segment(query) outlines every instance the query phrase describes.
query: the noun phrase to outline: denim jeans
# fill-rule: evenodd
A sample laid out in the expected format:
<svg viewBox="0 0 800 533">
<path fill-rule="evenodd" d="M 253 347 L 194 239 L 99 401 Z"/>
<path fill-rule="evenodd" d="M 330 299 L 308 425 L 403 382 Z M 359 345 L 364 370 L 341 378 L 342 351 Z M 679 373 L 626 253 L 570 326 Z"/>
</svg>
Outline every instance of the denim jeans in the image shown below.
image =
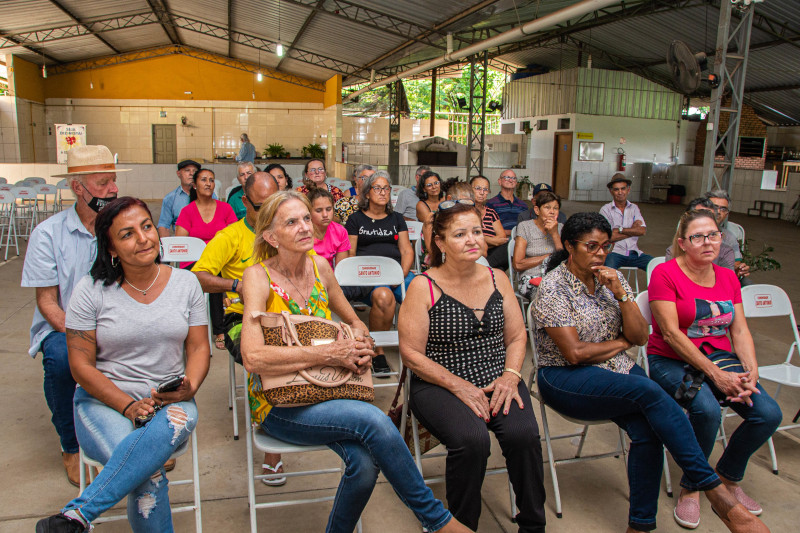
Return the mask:
<svg viewBox="0 0 800 533">
<path fill-rule="evenodd" d="M 782 414 L 779 406 L 758 383 L 759 395 L 752 394 L 753 408 L 741 403 L 733 403 L 730 408 L 740 415 L 744 420 L 730 437 L 728 444 L 717 463 L 716 470 L 722 476 L 737 483 L 743 479 L 746 467 L 751 455 L 769 439 L 782 421 Z M 721 408 L 710 387 L 702 385 L 688 409 L 690 423 L 698 442 L 707 458 L 711 455 L 721 421 Z M 671 395 L 681 385 L 685 371 L 685 362 L 653 354 L 648 357 L 651 378 Z M 680 484 L 685 487 L 683 479 Z"/>
<path fill-rule="evenodd" d="M 173 452 L 187 439 L 197 423 L 197 409 L 194 401 L 172 404 L 158 411 L 144 428 L 134 429 L 131 420 L 93 397 L 82 388 L 75 391 L 75 415 L 78 438 L 85 454 L 103 464 L 104 468 L 80 496 L 68 503 L 62 511 L 78 510 L 89 523 L 128 495 L 127 514 L 133 532 L 173 532 L 168 495 L 168 484 L 163 466 Z M 185 423 L 180 410 L 185 414 Z"/>
<path fill-rule="evenodd" d="M 612 252 L 607 255 L 604 265 L 610 268 L 618 269 L 621 267 L 637 267 L 638 269 L 646 271 L 648 264 L 654 258 L 647 254 L 630 251 L 628 256 Z"/>
<path fill-rule="evenodd" d="M 52 414 L 51 420 L 60 438 L 62 450 L 68 453 L 78 453 L 79 447 L 75 432 L 75 427 L 73 413 L 73 396 L 75 392 L 76 384 L 69 366 L 65 333 L 53 331 L 45 337 L 41 345 L 44 376 L 43 387 L 47 404 Z"/>
<path fill-rule="evenodd" d="M 333 400 L 313 405 L 287 408 L 273 407 L 261 426 L 269 435 L 284 441 L 301 445 L 326 445 L 344 460 L 345 467 L 325 532 L 352 533 L 373 491 L 379 472 L 382 472 L 404 504 L 412 510 L 422 525 L 430 531 L 439 530 L 451 520 L 451 515 L 425 484 L 401 435 L 388 416 L 374 405 L 356 400 Z"/>
<path fill-rule="evenodd" d="M 663 464 L 662 443 L 670 452 L 694 490 L 709 490 L 721 484 L 719 478 L 709 465 L 697 441 L 686 436 L 691 434 L 691 427 L 684 413 L 674 400 L 646 375 L 640 367 L 634 366 L 628 375 L 592 366 L 541 367 L 538 372 L 539 389 L 546 404 L 553 409 L 568 416 L 584 420 L 610 420 L 626 431 L 631 440 L 628 462 L 629 491 L 630 495 L 629 525 L 635 529 L 646 531 L 655 529 L 658 497 Z"/>
</svg>

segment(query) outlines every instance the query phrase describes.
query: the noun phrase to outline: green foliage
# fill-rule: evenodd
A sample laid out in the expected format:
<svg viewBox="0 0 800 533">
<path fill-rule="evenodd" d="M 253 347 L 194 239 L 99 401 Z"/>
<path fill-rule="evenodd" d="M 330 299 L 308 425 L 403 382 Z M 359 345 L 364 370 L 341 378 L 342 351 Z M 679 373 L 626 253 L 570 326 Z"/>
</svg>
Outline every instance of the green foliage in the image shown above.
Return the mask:
<svg viewBox="0 0 800 533">
<path fill-rule="evenodd" d="M 750 248 L 750 244 L 751 239 L 746 239 L 743 241 L 739 241 L 741 248 L 743 262 L 750 267 L 750 272 L 780 270 L 781 264 L 769 254 L 774 251 L 774 247 L 764 243 L 761 252 L 754 256 Z"/>
<path fill-rule="evenodd" d="M 518 177 L 517 184 L 515 191 L 515 195 L 519 198 L 526 200 L 528 199 L 528 195 L 531 189 L 532 185 L 529 179 L 529 176 L 525 175 L 525 176 Z"/>
<path fill-rule="evenodd" d="M 324 150 L 320 144 L 315 143 L 311 143 L 301 148 L 303 157 L 310 158 L 323 158 L 325 154 Z"/>
<path fill-rule="evenodd" d="M 282 144 L 275 143 L 277 144 L 270 144 L 264 149 L 263 154 L 265 157 L 272 158 L 284 158 L 289 157 L 289 153 L 285 150 Z"/>
</svg>

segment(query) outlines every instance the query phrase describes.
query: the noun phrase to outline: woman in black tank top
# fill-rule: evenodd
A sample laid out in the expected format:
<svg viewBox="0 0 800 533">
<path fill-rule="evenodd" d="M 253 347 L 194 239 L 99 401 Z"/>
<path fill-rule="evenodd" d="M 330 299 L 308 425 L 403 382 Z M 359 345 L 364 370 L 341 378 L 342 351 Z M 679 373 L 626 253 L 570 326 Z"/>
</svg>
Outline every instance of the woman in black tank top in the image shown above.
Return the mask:
<svg viewBox="0 0 800 533">
<path fill-rule="evenodd" d="M 432 268 L 411 283 L 399 316 L 400 348 L 404 363 L 412 373 L 410 407 L 421 423 L 448 448 L 446 475 L 448 507 L 455 517 L 473 530 L 477 530 L 481 508 L 481 488 L 490 451 L 489 430 L 495 432 L 504 454 L 519 511 L 516 522 L 522 532 L 543 532 L 545 528 L 543 474 L 539 432 L 528 392 L 521 376 L 527 341 L 522 315 L 509 280 L 502 272 L 476 264 L 484 247 L 480 214 L 470 201 L 443 202 L 433 220 Z"/>
</svg>

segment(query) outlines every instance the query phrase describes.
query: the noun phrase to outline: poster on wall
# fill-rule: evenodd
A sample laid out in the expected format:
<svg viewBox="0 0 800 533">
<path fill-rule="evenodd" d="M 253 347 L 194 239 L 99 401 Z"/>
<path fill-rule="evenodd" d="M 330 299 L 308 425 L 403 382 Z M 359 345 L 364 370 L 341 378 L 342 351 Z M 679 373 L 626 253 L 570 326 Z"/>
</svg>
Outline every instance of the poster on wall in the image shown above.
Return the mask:
<svg viewBox="0 0 800 533">
<path fill-rule="evenodd" d="M 84 146 L 86 143 L 86 124 L 55 124 L 56 131 L 57 153 L 57 163 L 62 164 L 67 164 L 67 151 L 76 146 Z"/>
</svg>

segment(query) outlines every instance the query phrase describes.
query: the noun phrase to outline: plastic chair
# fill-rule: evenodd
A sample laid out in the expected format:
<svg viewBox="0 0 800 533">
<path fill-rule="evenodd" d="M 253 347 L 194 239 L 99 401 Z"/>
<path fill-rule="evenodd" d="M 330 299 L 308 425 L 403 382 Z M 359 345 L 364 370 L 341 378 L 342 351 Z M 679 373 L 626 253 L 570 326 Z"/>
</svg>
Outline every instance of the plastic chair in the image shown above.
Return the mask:
<svg viewBox="0 0 800 533">
<path fill-rule="evenodd" d="M 13 187 L 14 186 L 6 183 L 2 183 L 1 185 L 0 183 L 0 191 L 11 191 Z"/>
<path fill-rule="evenodd" d="M 17 199 L 15 219 L 18 223 L 24 223 L 25 229 L 19 231 L 20 235 L 27 241 L 33 229 L 38 224 L 37 205 L 37 194 L 34 188 L 29 186 L 16 186 L 11 189 Z"/>
<path fill-rule="evenodd" d="M 481 258 L 480 256 L 476 262 L 476 263 L 483 266 L 490 267 L 490 265 L 488 261 L 485 257 L 481 256 Z"/>
<path fill-rule="evenodd" d="M 0 190 L 0 246 L 5 246 L 5 252 L 4 261 L 8 261 L 8 251 L 10 246 L 12 235 L 17 257 L 19 253 L 15 215 L 16 213 L 16 198 L 13 192 L 9 190 Z M 5 244 L 2 243 L 5 236 Z"/>
<path fill-rule="evenodd" d="M 55 185 L 47 184 L 40 184 L 33 186 L 37 194 L 37 210 L 43 221 L 49 216 L 56 213 L 57 205 L 57 194 L 58 190 Z M 52 201 L 50 203 L 50 207 L 48 207 L 48 197 L 52 197 Z"/>
<path fill-rule="evenodd" d="M 512 284 L 513 289 L 520 306 L 526 326 L 526 329 L 530 330 L 530 325 L 527 321 L 527 313 L 526 306 L 529 308 L 532 302 L 518 291 L 518 284 L 517 273 L 514 269 L 513 264 L 513 254 L 515 246 L 515 241 L 517 234 L 517 225 L 511 230 L 511 234 L 507 246 L 507 253 L 509 268 L 509 278 Z"/>
<path fill-rule="evenodd" d="M 294 453 L 300 453 L 322 451 L 331 451 L 326 445 L 309 446 L 290 444 L 268 435 L 263 431 L 259 425 L 254 425 L 250 408 L 246 407 L 248 427 L 246 434 L 248 493 L 251 533 L 258 533 L 256 510 L 264 508 L 270 508 L 310 503 L 316 503 L 335 500 L 335 496 L 256 503 L 255 486 L 255 480 L 272 479 L 282 477 L 291 478 L 344 472 L 344 465 L 338 468 L 330 468 L 270 474 L 254 474 L 253 456 L 254 448 L 262 452 L 284 455 Z M 357 526 L 358 533 L 362 530 L 361 520 L 359 519 Z M 244 370 L 244 377 L 245 383 L 249 380 L 248 372 Z M 246 391 L 248 407 L 250 403 L 249 390 Z"/>
<path fill-rule="evenodd" d="M 800 367 L 791 363 L 792 355 L 797 351 L 800 358 L 800 335 L 791 302 L 786 292 L 777 286 L 765 284 L 756 284 L 742 288 L 742 295 L 745 318 L 770 317 L 788 316 L 794 341 L 790 346 L 786 359 L 782 364 L 759 366 L 758 370 L 760 379 L 776 383 L 777 387 L 774 397 L 777 401 L 782 386 L 800 387 Z M 772 436 L 768 442 L 772 463 L 772 470 L 775 475 L 779 473 L 776 454 Z M 800 424 L 795 423 L 777 428 L 776 432 L 786 432 L 793 429 L 800 428 Z"/>
<path fill-rule="evenodd" d="M 648 287 L 651 277 L 652 273 L 656 266 L 663 264 L 666 260 L 665 256 L 660 256 L 658 257 L 654 257 L 648 264 L 646 272 L 646 282 Z"/>
<path fill-rule="evenodd" d="M 175 459 L 185 454 L 191 445 L 192 453 L 192 479 L 169 480 L 170 494 L 173 487 L 183 485 L 192 485 L 194 494 L 193 504 L 180 506 L 170 505 L 171 513 L 194 511 L 196 533 L 202 533 L 201 504 L 199 481 L 199 463 L 197 447 L 197 427 L 188 438 L 180 445 L 170 457 L 170 459 Z M 93 482 L 98 469 L 104 466 L 100 462 L 88 457 L 81 447 L 79 451 L 80 463 L 80 480 L 79 493 L 83 492 L 88 485 L 86 471 L 89 471 L 89 483 Z M 127 520 L 127 514 L 120 514 L 97 517 L 92 524 L 122 520 Z"/>
<path fill-rule="evenodd" d="M 414 242 L 415 241 L 422 238 L 422 233 L 423 223 L 416 221 L 405 221 L 408 228 L 408 233 L 410 241 Z"/>
<path fill-rule="evenodd" d="M 638 267 L 623 266 L 618 269 L 625 275 L 626 279 L 631 286 L 634 291 L 634 296 L 638 295 L 640 291 L 638 275 Z M 631 275 L 635 283 L 631 284 Z"/>
<path fill-rule="evenodd" d="M 547 417 L 546 404 L 535 386 L 536 375 L 538 368 L 538 353 L 536 347 L 534 333 L 536 329 L 533 314 L 533 306 L 529 306 L 527 311 L 529 327 L 529 338 L 533 356 L 533 367 L 529 382 L 529 388 L 532 396 L 540 403 L 541 420 L 551 476 L 553 485 L 557 518 L 562 518 L 562 509 L 560 492 L 556 470 L 556 466 L 601 458 L 622 456 L 623 462 L 627 470 L 627 449 L 625 445 L 625 432 L 619 427 L 619 440 L 618 447 L 613 451 L 581 456 L 589 426 L 613 423 L 607 420 L 597 421 L 588 421 L 576 419 L 557 413 L 563 418 L 571 422 L 581 425 L 583 429 L 573 432 L 559 435 L 551 436 Z M 580 438 L 576 452 L 574 457 L 565 459 L 555 459 L 552 448 L 552 440 L 570 439 L 575 437 Z"/>
<path fill-rule="evenodd" d="M 422 249 L 423 242 L 423 238 L 418 238 L 413 242 L 414 250 L 414 273 L 421 273 L 421 263 L 423 252 L 423 247 Z"/>
<path fill-rule="evenodd" d="M 224 196 L 221 200 L 227 202 L 230 196 L 231 191 L 235 188 L 239 186 L 238 182 L 237 181 L 236 185 L 232 185 L 226 188 Z"/>
<path fill-rule="evenodd" d="M 726 229 L 730 232 L 735 236 L 737 240 L 743 243 L 745 240 L 745 232 L 744 228 L 740 225 L 735 223 L 728 220 L 726 223 Z"/>
<path fill-rule="evenodd" d="M 57 199 L 58 211 L 64 210 L 64 199 L 65 191 L 71 191 L 68 179 L 64 178 L 56 184 L 57 192 Z"/>
<path fill-rule="evenodd" d="M 42 184 L 46 184 L 46 180 L 44 178 L 40 177 L 28 177 L 23 180 L 30 184 L 38 185 Z"/>
</svg>

